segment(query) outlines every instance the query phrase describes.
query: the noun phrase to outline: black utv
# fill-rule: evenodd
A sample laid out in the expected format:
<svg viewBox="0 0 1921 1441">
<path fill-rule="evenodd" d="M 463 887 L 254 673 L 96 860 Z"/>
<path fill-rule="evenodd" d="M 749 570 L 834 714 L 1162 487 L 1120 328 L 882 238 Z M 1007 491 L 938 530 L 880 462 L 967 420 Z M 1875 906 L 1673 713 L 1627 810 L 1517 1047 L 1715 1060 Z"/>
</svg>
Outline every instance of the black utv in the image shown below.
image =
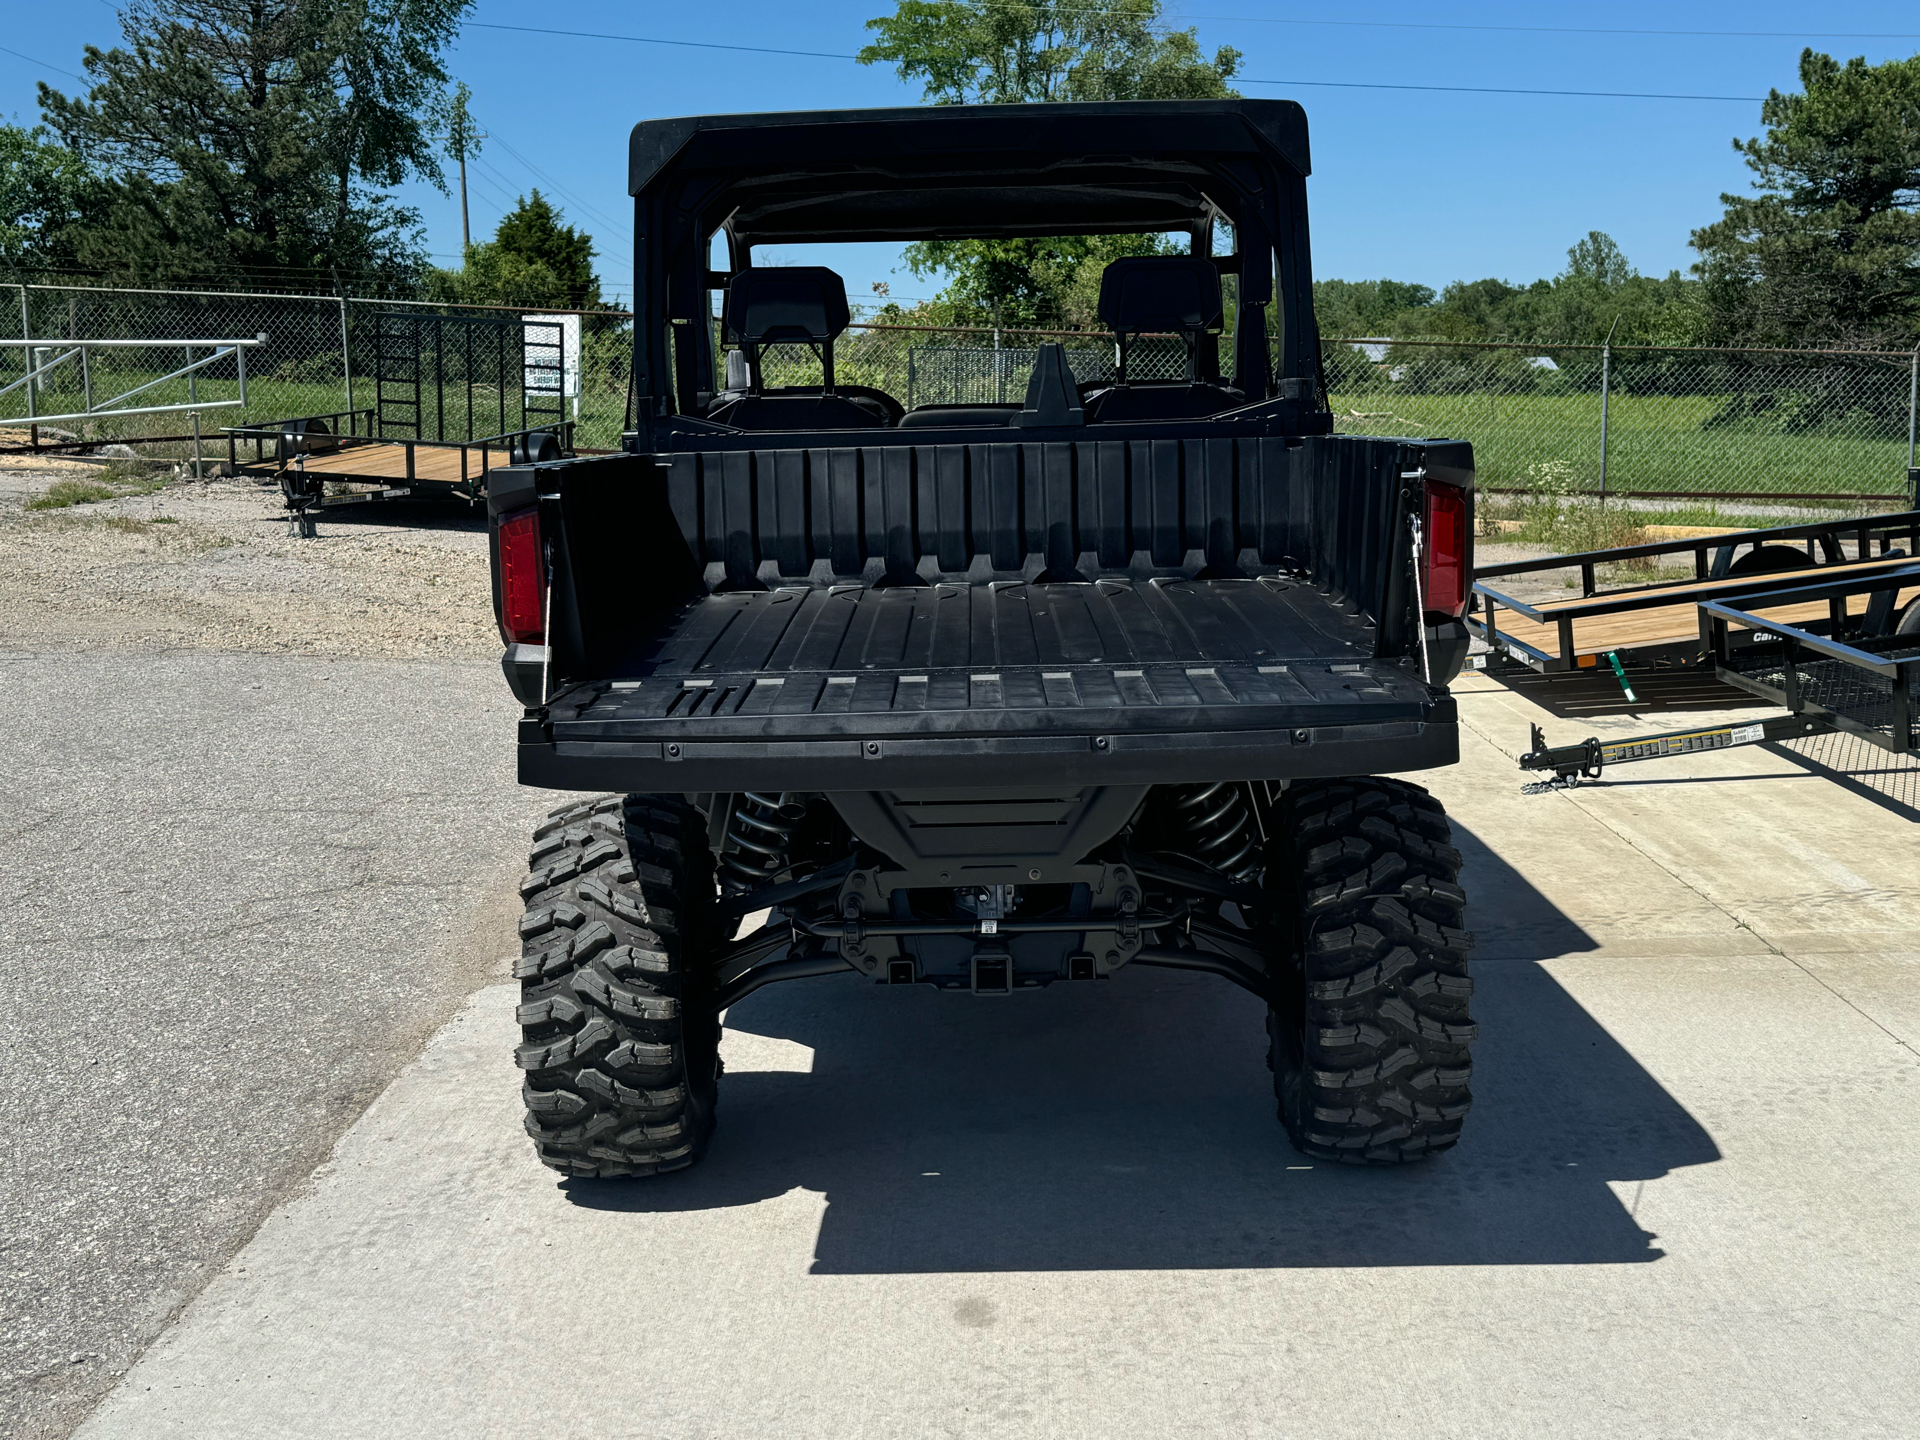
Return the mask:
<svg viewBox="0 0 1921 1441">
<path fill-rule="evenodd" d="M 525 884 L 521 1066 L 530 1133 L 545 1164 L 583 1178 L 652 1175 L 697 1161 L 714 1129 L 722 1011 L 770 981 L 841 973 L 982 995 L 1118 980 L 1141 965 L 1213 972 L 1263 998 L 1280 1119 L 1298 1150 L 1331 1161 L 1398 1164 L 1454 1145 L 1469 1105 L 1468 932 L 1443 808 L 1417 784 L 1379 777 L 1457 760 L 1456 710 L 1446 688 L 1465 657 L 1474 473 L 1469 445 L 1333 434 L 1311 301 L 1305 113 L 1294 103 L 1238 100 L 935 108 L 704 117 L 643 122 L 630 141 L 637 252 L 631 427 L 620 453 L 496 470 L 490 480 L 495 595 L 526 783 L 593 793 L 538 828 Z M 1059 344 L 1040 344 L 1019 403 L 921 405 L 836 379 L 835 350 L 850 317 L 843 282 L 828 269 L 761 264 L 779 244 L 1072 234 L 1185 236 L 1186 251 L 1116 261 L 1101 283 L 1102 373 L 1082 380 Z M 818 356 L 815 384 L 769 385 L 770 346 Z M 1173 379 L 1141 379 L 1143 345 L 1183 358 Z"/>
</svg>

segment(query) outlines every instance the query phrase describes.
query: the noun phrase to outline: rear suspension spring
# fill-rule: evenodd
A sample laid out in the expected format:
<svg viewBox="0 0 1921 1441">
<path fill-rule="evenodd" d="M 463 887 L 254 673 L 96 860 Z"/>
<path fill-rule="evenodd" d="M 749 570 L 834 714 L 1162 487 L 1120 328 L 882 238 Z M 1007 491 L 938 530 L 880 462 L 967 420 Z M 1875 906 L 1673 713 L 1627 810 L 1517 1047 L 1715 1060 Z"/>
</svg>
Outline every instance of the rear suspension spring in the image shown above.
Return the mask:
<svg viewBox="0 0 1921 1441">
<path fill-rule="evenodd" d="M 1239 783 L 1219 782 L 1165 788 L 1175 825 L 1182 831 L 1184 853 L 1230 879 L 1252 882 L 1257 879 L 1261 866 L 1261 843 L 1250 814 L 1244 789 Z"/>
<path fill-rule="evenodd" d="M 763 884 L 787 866 L 793 834 L 806 814 L 806 807 L 788 793 L 777 794 L 746 792 L 737 793 L 718 862 L 723 890 L 735 894 Z"/>
</svg>

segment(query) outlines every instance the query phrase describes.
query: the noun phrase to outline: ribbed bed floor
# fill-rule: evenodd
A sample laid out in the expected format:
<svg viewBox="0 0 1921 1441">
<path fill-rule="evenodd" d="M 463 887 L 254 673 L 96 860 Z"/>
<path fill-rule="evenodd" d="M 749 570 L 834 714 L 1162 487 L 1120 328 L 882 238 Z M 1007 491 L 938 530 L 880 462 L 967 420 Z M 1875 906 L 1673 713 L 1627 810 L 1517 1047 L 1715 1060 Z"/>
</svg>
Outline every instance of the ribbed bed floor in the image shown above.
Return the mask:
<svg viewBox="0 0 1921 1441">
<path fill-rule="evenodd" d="M 711 594 L 690 605 L 633 680 L 615 681 L 574 723 L 558 717 L 557 737 L 616 722 L 673 723 L 890 713 L 911 726 L 914 711 L 936 729 L 999 723 L 996 714 L 1050 712 L 1058 722 L 1103 727 L 1192 723 L 1198 714 L 1230 707 L 1245 717 L 1228 725 L 1257 724 L 1250 710 L 1425 700 L 1424 688 L 1401 666 L 1371 660 L 1373 631 L 1311 586 L 1276 577 L 1257 580 L 1104 580 L 1095 584 L 1007 582 L 871 589 L 848 587 Z"/>
</svg>

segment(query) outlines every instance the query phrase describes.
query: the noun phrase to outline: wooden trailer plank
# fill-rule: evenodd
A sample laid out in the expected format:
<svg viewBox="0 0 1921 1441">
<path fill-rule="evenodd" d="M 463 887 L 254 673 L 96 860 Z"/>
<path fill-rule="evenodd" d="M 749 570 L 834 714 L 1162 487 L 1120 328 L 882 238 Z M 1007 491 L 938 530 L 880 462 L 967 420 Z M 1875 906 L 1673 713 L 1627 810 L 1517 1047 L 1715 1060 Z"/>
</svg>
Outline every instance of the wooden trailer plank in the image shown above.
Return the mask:
<svg viewBox="0 0 1921 1441">
<path fill-rule="evenodd" d="M 1616 599 L 1632 599 L 1666 588 L 1685 591 L 1692 597 L 1739 587 L 1752 587 L 1759 583 L 1776 582 L 1783 587 L 1798 583 L 1816 583 L 1886 566 L 1890 562 L 1888 557 L 1872 557 L 1857 561 L 1818 565 L 1788 570 L 1724 578 L 1718 581 L 1688 580 L 1655 583 L 1644 587 L 1629 587 L 1558 600 L 1529 603 L 1536 611 L 1549 612 Z"/>
<path fill-rule="evenodd" d="M 511 463 L 511 453 L 504 448 L 475 445 L 466 447 L 466 473 L 463 477 L 461 447 L 418 442 L 412 446 L 413 469 L 408 468 L 408 446 L 397 444 L 374 444 L 344 447 L 335 452 L 308 456 L 305 473 L 332 479 L 369 482 L 411 481 L 459 485 L 464 480 L 480 480 L 488 468 Z"/>
<path fill-rule="evenodd" d="M 1697 606 L 1692 599 L 1675 605 L 1575 619 L 1572 624 L 1577 661 L 1612 651 L 1623 651 L 1700 641 Z M 1496 636 L 1553 657 L 1559 654 L 1558 625 L 1532 621 L 1502 608 L 1496 620 Z M 1826 600 L 1756 609 L 1755 614 L 1784 624 L 1799 625 L 1827 618 L 1829 611 Z M 1830 579 L 1851 568 L 1838 566 L 1784 573 L 1783 584 Z M 1869 595 L 1848 597 L 1849 614 L 1864 614 L 1870 601 Z M 1918 589 L 1909 586 L 1898 593 L 1897 609 L 1915 597 Z M 1752 583 L 1757 577 L 1742 577 L 1736 584 Z"/>
</svg>

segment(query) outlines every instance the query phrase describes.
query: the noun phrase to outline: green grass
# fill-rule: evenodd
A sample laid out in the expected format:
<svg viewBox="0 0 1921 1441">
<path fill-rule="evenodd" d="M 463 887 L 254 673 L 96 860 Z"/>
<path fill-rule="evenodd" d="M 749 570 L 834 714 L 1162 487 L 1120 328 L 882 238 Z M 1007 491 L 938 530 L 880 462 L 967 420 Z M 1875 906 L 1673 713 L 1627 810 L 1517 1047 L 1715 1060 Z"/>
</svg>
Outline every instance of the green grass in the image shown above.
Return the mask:
<svg viewBox="0 0 1921 1441">
<path fill-rule="evenodd" d="M 1721 410 L 1728 398 L 1721 395 L 1649 396 L 1618 395 L 1610 398 L 1607 478 L 1610 494 L 1643 491 L 1735 491 L 1765 494 L 1824 493 L 1905 494 L 1906 440 L 1844 433 L 1785 435 L 1756 429 L 1705 429 L 1702 424 Z M 1568 491 L 1593 491 L 1599 482 L 1599 399 L 1598 395 L 1404 394 L 1380 390 L 1332 394 L 1337 428 L 1345 433 L 1459 438 L 1474 443 L 1478 485 L 1484 488 L 1540 488 L 1544 482 Z"/>
<path fill-rule="evenodd" d="M 1476 517 L 1480 542 L 1518 544 L 1569 554 L 1646 544 L 1659 539 L 1647 529 L 1654 526 L 1723 527 L 1746 530 L 1791 525 L 1806 517 L 1782 514 L 1726 514 L 1711 505 L 1691 505 L 1642 510 L 1612 504 L 1604 506 L 1592 498 L 1538 495 L 1482 495 L 1477 498 Z"/>
<path fill-rule="evenodd" d="M 67 479 L 54 482 L 43 496 L 27 502 L 25 509 L 38 511 L 61 509 L 115 498 L 118 492 L 108 487 L 89 481 Z"/>
</svg>

